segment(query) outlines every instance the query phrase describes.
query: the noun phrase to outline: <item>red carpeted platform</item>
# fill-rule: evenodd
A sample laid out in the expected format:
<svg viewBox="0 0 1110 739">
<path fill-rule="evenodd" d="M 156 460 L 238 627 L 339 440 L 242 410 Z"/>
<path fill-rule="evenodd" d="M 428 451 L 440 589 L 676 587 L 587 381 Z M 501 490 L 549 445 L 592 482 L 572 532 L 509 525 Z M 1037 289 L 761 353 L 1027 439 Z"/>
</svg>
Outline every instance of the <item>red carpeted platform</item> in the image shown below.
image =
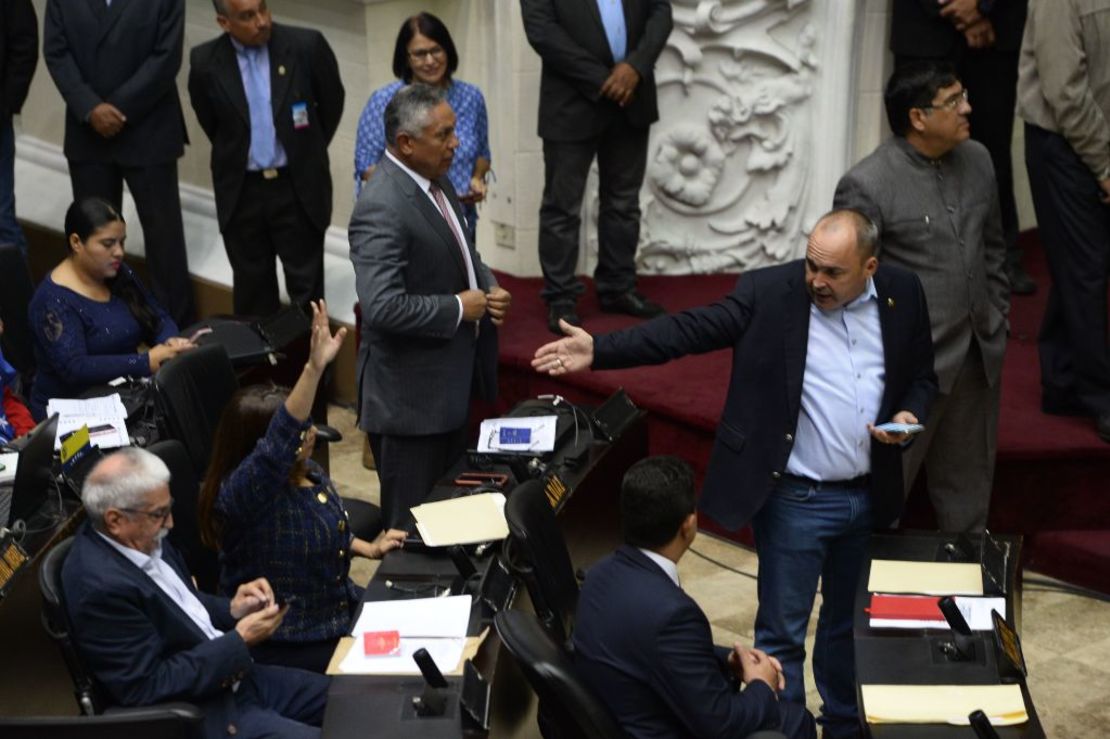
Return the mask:
<svg viewBox="0 0 1110 739">
<path fill-rule="evenodd" d="M 1038 570 L 1067 580 L 1076 562 L 1083 561 L 1084 584 L 1110 592 L 1110 546 L 1091 546 L 1091 542 L 1110 541 L 1110 495 L 1105 494 L 1110 474 L 1110 446 L 1097 438 L 1091 419 L 1051 416 L 1041 413 L 1036 337 L 1048 292 L 1047 267 L 1034 235 L 1026 234 L 1026 265 L 1041 287 L 1035 296 L 1013 298 L 1011 312 L 1011 337 L 1004 366 L 998 459 L 990 521 L 993 531 L 1029 534 L 1027 553 Z M 651 453 L 675 453 L 689 460 L 699 475 L 703 474 L 727 385 L 731 358 L 729 350 L 683 359 L 659 367 L 577 374 L 558 381 L 533 373 L 528 362 L 537 347 L 553 338 L 546 328 L 546 308 L 538 296 L 541 280 L 498 276 L 514 298 L 511 318 L 501 335 L 501 385 L 503 402 L 510 403 L 542 393 L 559 393 L 576 403 L 597 404 L 620 386 L 648 413 Z M 641 277 L 640 290 L 673 311 L 709 302 L 731 290 L 735 275 Z M 578 304 L 584 327 L 594 334 L 633 324 L 633 319 L 600 313 L 592 287 Z M 931 527 L 933 522 L 929 504 L 919 485 L 912 495 L 904 521 L 907 526 Z M 1069 531 L 1082 533 L 1076 552 L 1068 551 Z M 711 520 L 703 520 L 704 527 L 720 532 Z M 1031 536 L 1040 532 L 1053 532 L 1053 536 Z"/>
</svg>

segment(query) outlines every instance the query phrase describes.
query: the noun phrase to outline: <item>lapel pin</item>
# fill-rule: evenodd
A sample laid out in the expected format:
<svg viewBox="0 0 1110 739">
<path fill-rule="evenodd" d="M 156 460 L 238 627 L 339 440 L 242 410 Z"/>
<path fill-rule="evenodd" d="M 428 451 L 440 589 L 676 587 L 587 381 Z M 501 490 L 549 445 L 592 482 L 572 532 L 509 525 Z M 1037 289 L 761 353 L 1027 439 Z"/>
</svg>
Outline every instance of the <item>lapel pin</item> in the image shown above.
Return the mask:
<svg viewBox="0 0 1110 739">
<path fill-rule="evenodd" d="M 895 302 L 893 298 L 888 297 L 887 300 L 887 304 L 889 308 L 894 308 L 895 304 Z"/>
<path fill-rule="evenodd" d="M 284 76 L 286 73 L 286 69 L 283 65 L 279 65 L 278 68 L 278 72 L 279 76 Z"/>
</svg>

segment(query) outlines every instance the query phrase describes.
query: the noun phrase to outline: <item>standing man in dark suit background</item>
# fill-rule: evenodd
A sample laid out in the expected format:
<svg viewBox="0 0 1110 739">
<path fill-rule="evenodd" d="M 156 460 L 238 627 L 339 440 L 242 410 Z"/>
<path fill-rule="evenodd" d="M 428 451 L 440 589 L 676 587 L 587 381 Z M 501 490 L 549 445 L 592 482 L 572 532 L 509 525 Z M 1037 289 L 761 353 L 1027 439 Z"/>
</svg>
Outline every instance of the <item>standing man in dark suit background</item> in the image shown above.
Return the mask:
<svg viewBox="0 0 1110 739">
<path fill-rule="evenodd" d="M 1021 265 L 1022 252 L 1017 246 L 1018 220 L 1014 194 L 1011 144 L 1014 122 L 1019 56 L 1029 0 L 893 0 L 890 49 L 895 56 L 895 68 L 914 61 L 947 62 L 953 64 L 960 79 L 968 91 L 972 107 L 970 118 L 971 137 L 987 148 L 994 168 L 1006 248 L 1006 268 L 1012 293 L 1023 295 L 1035 293 L 1036 284 Z"/>
<path fill-rule="evenodd" d="M 134 200 L 144 236 L 146 262 L 154 295 L 180 327 L 192 323 L 194 312 L 178 185 L 177 159 L 182 156 L 187 138 L 175 79 L 182 60 L 185 0 L 47 0 L 44 29 L 44 59 L 67 108 L 64 145 L 75 200 L 99 196 L 121 209 L 124 180 Z"/>
<path fill-rule="evenodd" d="M 31 0 L 4 0 L 0 6 L 0 87 L 2 91 L 0 102 L 0 244 L 17 244 L 26 255 L 27 248 L 26 239 L 15 215 L 14 176 L 15 143 L 12 118 L 20 113 L 35 71 L 38 54 L 38 37 L 37 18 Z"/>
<path fill-rule="evenodd" d="M 821 721 L 825 738 L 856 737 L 858 729 L 852 633 L 855 592 L 872 530 L 889 526 L 899 515 L 903 505 L 902 452 L 907 435 L 876 429 L 873 424 L 891 420 L 909 424 L 925 418 L 936 389 L 928 311 L 919 279 L 898 267 L 877 266 L 877 228 L 857 211 L 843 210 L 824 215 L 810 235 L 805 259 L 742 274 L 732 293 L 717 302 L 595 338 L 564 321 L 565 338 L 538 348 L 532 364 L 537 370 L 556 376 L 590 367 L 601 369 L 658 364 L 689 354 L 733 348 L 732 377 L 701 495 L 701 509 L 730 531 L 752 523 L 759 558 L 758 603 L 754 645 L 781 661 L 786 683 L 781 697 L 804 706 L 804 640 L 820 577 L 823 599 L 818 620 L 813 665 L 816 684 L 823 700 Z"/>
<path fill-rule="evenodd" d="M 575 668 L 629 737 L 745 737 L 759 730 L 779 730 L 791 739 L 816 738 L 813 717 L 801 706 L 776 699 L 785 682 L 780 661 L 757 649 L 750 649 L 738 643 L 731 650 L 713 645 L 709 622 L 697 603 L 680 588 L 678 563 L 697 535 L 697 520 L 693 474 L 688 465 L 677 457 L 651 457 L 633 464 L 623 478 L 620 499 L 623 546 L 590 568 L 579 596 L 573 636 Z"/>
<path fill-rule="evenodd" d="M 559 319 L 578 325 L 576 301 L 584 288 L 574 275 L 579 253 L 580 213 L 588 173 L 595 154 L 598 158 L 600 209 L 598 220 L 599 256 L 594 274 L 601 310 L 648 318 L 661 314 L 663 309 L 636 291 L 635 255 L 638 244 L 640 221 L 639 193 L 646 168 L 649 127 L 658 117 L 653 69 L 672 29 L 670 0 L 521 0 L 523 22 L 528 41 L 542 59 L 538 133 L 544 143 L 545 183 L 540 213 L 539 254 L 545 282 L 541 294 L 548 306 L 549 329 L 559 335 Z"/>
<path fill-rule="evenodd" d="M 323 246 L 332 211 L 332 185 L 327 148 L 339 125 L 345 94 L 335 56 L 323 35 L 317 31 L 273 23 L 265 0 L 212 0 L 223 35 L 191 50 L 188 89 L 195 113 L 212 144 L 211 165 L 219 225 L 233 271 L 233 301 L 236 314 L 266 316 L 281 308 L 274 257 L 281 258 L 288 295 L 294 305 L 324 298 Z"/>
<path fill-rule="evenodd" d="M 458 145 L 454 115 L 442 89 L 414 83 L 398 91 L 384 112 L 387 152 L 363 188 L 349 225 L 350 249 L 363 322 L 358 361 L 359 393 L 359 427 L 368 433 L 381 485 L 381 501 L 385 528 L 406 528 L 410 507 L 423 501 L 439 477 L 460 458 L 466 446 L 465 432 L 472 392 L 491 400 L 496 395 L 497 327 L 505 318 L 512 297 L 496 281 L 467 237 L 464 217 L 455 192 L 445 176 Z"/>
</svg>

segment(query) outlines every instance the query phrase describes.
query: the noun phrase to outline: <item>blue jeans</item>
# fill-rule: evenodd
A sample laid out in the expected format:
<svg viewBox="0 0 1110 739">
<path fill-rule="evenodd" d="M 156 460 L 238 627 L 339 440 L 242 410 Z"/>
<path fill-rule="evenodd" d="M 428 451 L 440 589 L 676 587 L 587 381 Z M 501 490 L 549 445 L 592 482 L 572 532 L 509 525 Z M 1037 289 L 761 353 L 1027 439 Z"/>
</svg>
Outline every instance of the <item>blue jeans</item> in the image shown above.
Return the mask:
<svg viewBox="0 0 1110 739">
<path fill-rule="evenodd" d="M 0 122 L 0 244 L 18 244 L 25 257 L 27 253 L 27 244 L 22 230 L 16 218 L 15 209 L 14 174 L 15 149 L 14 132 L 11 117 Z"/>
<path fill-rule="evenodd" d="M 807 628 L 820 576 L 823 600 L 819 613 L 813 659 L 815 680 L 823 702 L 820 720 L 826 737 L 853 737 L 859 735 L 852 634 L 855 592 L 872 530 L 870 495 L 866 487 L 854 488 L 813 486 L 794 480 L 782 479 L 752 522 L 759 562 L 758 591 L 759 602 L 755 628 L 755 646 L 778 658 L 782 662 L 787 687 L 781 694 L 782 699 L 805 705 L 803 669 Z"/>
</svg>

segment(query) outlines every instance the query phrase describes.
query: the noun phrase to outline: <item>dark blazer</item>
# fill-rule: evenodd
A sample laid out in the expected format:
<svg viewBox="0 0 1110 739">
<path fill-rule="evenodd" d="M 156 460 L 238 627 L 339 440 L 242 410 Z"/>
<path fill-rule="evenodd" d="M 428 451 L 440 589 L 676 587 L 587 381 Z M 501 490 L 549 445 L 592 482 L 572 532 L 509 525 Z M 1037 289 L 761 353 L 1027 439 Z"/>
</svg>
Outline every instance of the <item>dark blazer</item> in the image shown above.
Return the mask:
<svg viewBox="0 0 1110 739">
<path fill-rule="evenodd" d="M 700 508 L 730 531 L 742 527 L 758 512 L 785 468 L 793 446 L 801 400 L 811 302 L 806 289 L 803 260 L 742 274 L 731 294 L 713 304 L 662 317 L 628 329 L 596 338 L 593 368 L 602 369 L 661 363 L 685 355 L 732 347 L 733 359 L 729 388 L 700 499 Z M 886 370 L 885 386 L 876 423 L 888 421 L 897 411 L 908 410 L 924 420 L 937 389 L 928 311 L 920 282 L 914 274 L 893 266 L 880 266 L 875 275 Z M 871 463 L 873 518 L 877 527 L 884 527 L 899 516 L 903 503 L 901 447 L 871 442 Z"/>
<path fill-rule="evenodd" d="M 933 58 L 949 58 L 954 54 L 967 48 L 964 36 L 948 19 L 940 15 L 941 6 L 934 0 L 894 0 L 892 9 L 890 49 L 894 54 L 901 56 Z M 986 15 L 994 27 L 996 36 L 995 49 L 1014 52 L 1020 50 L 1027 10 L 1027 0 L 988 0 L 979 3 L 980 7 L 989 6 Z"/>
<path fill-rule="evenodd" d="M 86 665 L 117 705 L 141 706 L 168 701 L 195 702 L 205 713 L 206 736 L 219 736 L 236 715 L 236 702 L 230 686 L 248 675 L 253 665 L 245 643 L 235 630 L 228 599 L 195 591 L 184 561 L 167 539 L 162 542 L 164 560 L 169 563 L 201 600 L 217 629 L 227 630 L 223 636 L 210 640 L 158 585 L 100 537 L 86 521 L 79 530 L 62 570 L 65 602 L 76 643 Z"/>
<path fill-rule="evenodd" d="M 374 433 L 401 435 L 439 434 L 459 429 L 466 423 L 472 390 L 489 400 L 496 396 L 497 330 L 487 318 L 482 319 L 477 337 L 473 322 L 459 321 L 457 293 L 469 289 L 463 257 L 444 217 L 415 181 L 389 158 L 384 156 L 363 188 L 349 224 L 350 253 L 362 317 L 362 330 L 358 361 L 360 429 Z M 467 240 L 479 288 L 486 291 L 497 284 L 463 229 L 462 237 Z M 437 180 L 461 224 L 465 217 L 450 182 L 444 177 Z"/>
<path fill-rule="evenodd" d="M 743 737 L 760 729 L 779 729 L 781 712 L 773 692 L 765 682 L 755 681 L 741 692 L 730 681 L 726 660 L 728 651 L 714 647 L 709 622 L 695 601 L 673 583 L 660 567 L 636 548 L 624 546 L 589 569 L 579 596 L 573 639 L 576 671 L 609 709 L 627 736 L 653 739 L 718 736 Z"/>
<path fill-rule="evenodd" d="M 0 95 L 0 121 L 19 113 L 26 98 L 36 67 L 38 55 L 38 35 L 37 18 L 31 0 L 3 0 L 0 4 Z"/>
<path fill-rule="evenodd" d="M 287 156 L 289 170 L 297 196 L 313 224 L 322 232 L 331 224 L 332 186 L 327 148 L 339 125 L 345 96 L 335 56 L 323 35 L 317 31 L 274 23 L 269 44 L 271 96 L 275 129 Z M 212 144 L 211 168 L 220 227 L 225 229 L 235 211 L 246 173 L 251 136 L 249 109 L 234 47 L 229 36 L 225 34 L 191 49 L 188 86 L 192 107 Z M 294 128 L 292 108 L 297 103 L 307 103 L 309 126 Z"/>
<path fill-rule="evenodd" d="M 645 128 L 658 119 L 654 67 L 672 29 L 671 0 L 623 0 L 627 37 L 626 62 L 636 69 L 641 78 L 632 101 L 623 109 L 601 95 L 600 91 L 614 64 L 596 0 L 521 0 L 523 24 L 529 43 L 542 59 L 538 135 L 546 140 L 569 141 L 587 139 L 599 134 L 613 117 L 623 114 L 631 126 Z"/>
<path fill-rule="evenodd" d="M 135 167 L 172 162 L 182 155 L 187 138 L 175 79 L 182 60 L 185 0 L 114 0 L 109 7 L 101 0 L 48 0 L 44 25 L 43 48 L 45 62 L 67 107 L 64 147 L 65 156 L 72 162 L 108 162 Z M 90 113 L 101 102 L 111 103 L 128 118 L 120 134 L 105 140 L 86 122 Z"/>
</svg>

